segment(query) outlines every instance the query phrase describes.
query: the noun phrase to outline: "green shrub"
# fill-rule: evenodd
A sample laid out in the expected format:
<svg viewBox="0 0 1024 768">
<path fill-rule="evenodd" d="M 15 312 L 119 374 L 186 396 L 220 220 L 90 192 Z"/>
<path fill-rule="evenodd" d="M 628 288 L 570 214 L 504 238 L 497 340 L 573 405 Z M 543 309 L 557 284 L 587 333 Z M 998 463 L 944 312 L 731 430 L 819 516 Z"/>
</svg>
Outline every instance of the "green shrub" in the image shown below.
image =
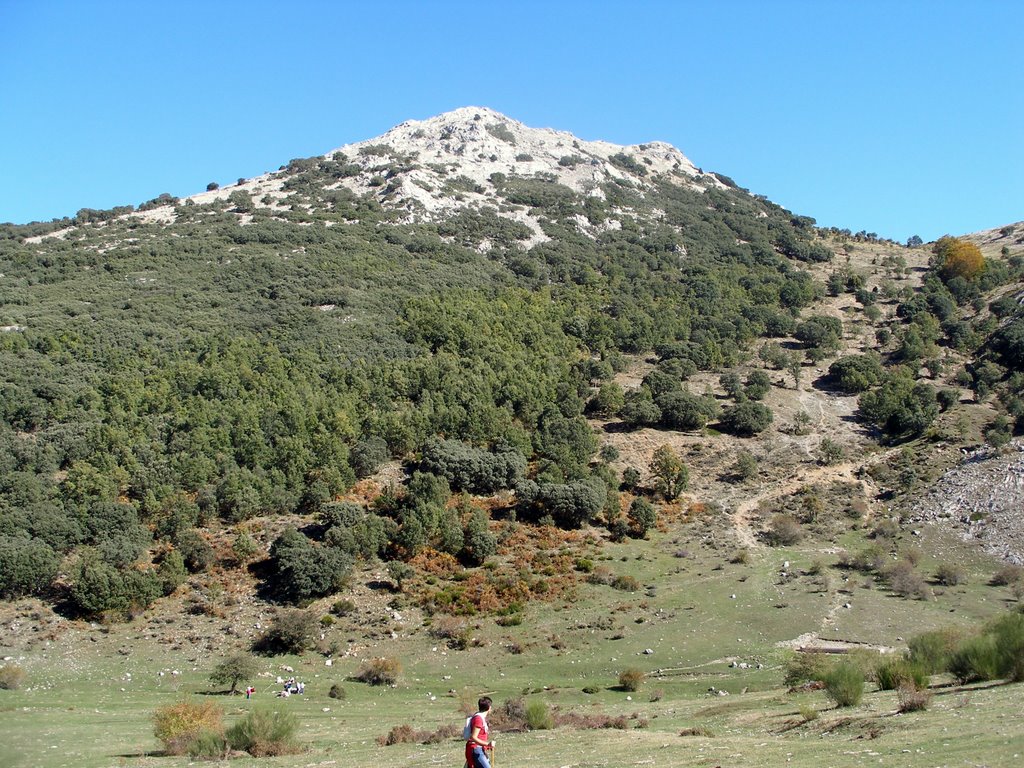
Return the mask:
<svg viewBox="0 0 1024 768">
<path fill-rule="evenodd" d="M 232 552 L 239 563 L 244 564 L 253 559 L 259 551 L 259 545 L 252 536 L 242 531 L 234 540 L 232 544 Z"/>
<path fill-rule="evenodd" d="M 917 688 L 926 688 L 928 677 L 923 668 L 903 658 L 882 660 L 875 668 L 875 678 L 881 690 L 896 690 L 902 687 L 911 686 Z"/>
<path fill-rule="evenodd" d="M 259 708 L 251 711 L 240 721 L 227 730 L 226 737 L 232 749 L 245 751 L 255 757 L 263 757 L 290 754 L 299 751 L 294 737 L 298 726 L 297 718 L 293 713 L 274 711 Z"/>
<path fill-rule="evenodd" d="M 840 358 L 831 364 L 828 373 L 830 378 L 844 391 L 848 393 L 857 393 L 865 391 L 878 384 L 882 379 L 884 372 L 879 356 L 872 354 L 853 355 Z"/>
<path fill-rule="evenodd" d="M 820 712 L 812 706 L 808 704 L 801 704 L 799 707 L 799 712 L 804 722 L 811 722 L 818 719 Z"/>
<path fill-rule="evenodd" d="M 999 677 L 1000 671 L 999 651 L 996 644 L 996 638 L 990 634 L 984 634 L 964 639 L 952 653 L 949 658 L 947 669 L 960 683 L 964 683 L 993 680 Z"/>
<path fill-rule="evenodd" d="M 20 665 L 9 663 L 0 668 L 0 690 L 17 690 L 23 685 L 28 675 Z"/>
<path fill-rule="evenodd" d="M 644 679 L 645 675 L 640 669 L 631 668 L 622 671 L 618 677 L 619 688 L 624 691 L 631 692 L 637 691 L 640 687 Z"/>
<path fill-rule="evenodd" d="M 622 591 L 633 592 L 637 591 L 640 587 L 639 581 L 634 577 L 630 575 L 620 575 L 613 578 L 610 585 L 615 589 Z"/>
<path fill-rule="evenodd" d="M 787 660 L 785 668 L 784 685 L 791 687 L 798 686 L 805 683 L 823 681 L 835 660 L 827 654 L 816 652 L 796 652 Z"/>
<path fill-rule="evenodd" d="M 357 606 L 353 600 L 349 599 L 341 599 L 333 603 L 330 609 L 331 613 L 337 616 L 345 616 L 350 614 L 355 611 Z"/>
<path fill-rule="evenodd" d="M 645 499 L 638 497 L 631 502 L 628 513 L 631 535 L 637 538 L 645 538 L 647 534 L 657 523 L 657 510 L 655 506 Z"/>
<path fill-rule="evenodd" d="M 188 577 L 188 572 L 182 556 L 177 550 L 171 550 L 164 555 L 160 561 L 157 572 L 163 594 L 168 595 L 172 594 Z"/>
<path fill-rule="evenodd" d="M 845 661 L 837 664 L 825 675 L 823 681 L 826 693 L 839 707 L 846 707 L 858 705 L 863 696 L 864 686 L 864 676 L 858 666 Z"/>
<path fill-rule="evenodd" d="M 912 638 L 908 643 L 908 659 L 910 663 L 918 667 L 926 674 L 937 674 L 947 670 L 950 657 L 956 649 L 962 638 L 962 631 L 952 628 L 948 628 L 924 633 Z"/>
<path fill-rule="evenodd" d="M 498 542 L 495 536 L 489 529 L 489 518 L 486 512 L 480 509 L 474 509 L 467 521 L 463 534 L 463 547 L 460 554 L 464 562 L 473 565 L 482 565 L 487 558 L 496 554 L 498 550 Z"/>
<path fill-rule="evenodd" d="M 181 555 L 188 570 L 193 573 L 205 571 L 215 561 L 215 554 L 213 548 L 197 530 L 192 529 L 180 532 L 175 540 L 175 547 Z"/>
<path fill-rule="evenodd" d="M 773 413 L 769 407 L 759 402 L 747 401 L 726 409 L 723 413 L 720 422 L 723 430 L 742 437 L 749 437 L 757 434 L 768 428 L 773 421 Z"/>
<path fill-rule="evenodd" d="M 270 626 L 265 633 L 258 638 L 254 645 L 254 649 L 261 653 L 272 654 L 301 653 L 311 646 L 319 630 L 319 617 L 315 612 L 301 609 L 281 609 L 274 617 Z"/>
<path fill-rule="evenodd" d="M 402 671 L 401 663 L 396 659 L 384 657 L 365 660 L 356 673 L 356 679 L 373 686 L 392 685 L 396 684 Z"/>
<path fill-rule="evenodd" d="M 336 548 L 315 546 L 306 536 L 294 529 L 288 529 L 275 540 L 270 549 L 273 577 L 270 581 L 273 590 L 280 599 L 288 602 L 300 604 L 315 598 L 330 594 L 342 588 L 349 576 L 353 563 L 351 555 Z"/>
<path fill-rule="evenodd" d="M 737 481 L 744 481 L 752 479 L 757 476 L 758 470 L 758 463 L 755 457 L 748 451 L 743 450 L 738 453 L 733 469 L 733 478 Z"/>
<path fill-rule="evenodd" d="M 547 704 L 543 701 L 539 700 L 532 700 L 527 704 L 525 712 L 525 717 L 527 725 L 530 730 L 548 730 L 554 727 L 554 719 Z"/>
<path fill-rule="evenodd" d="M 189 757 L 207 760 L 222 760 L 226 758 L 229 750 L 229 745 L 223 732 L 209 729 L 202 729 L 192 734 L 188 740 L 187 753 Z"/>
<path fill-rule="evenodd" d="M 1012 613 L 999 618 L 986 631 L 994 638 L 998 659 L 999 675 L 1014 682 L 1024 682 L 1024 614 L 1018 613 Z"/>
<path fill-rule="evenodd" d="M 125 570 L 112 566 L 98 557 L 92 552 L 87 552 L 73 570 L 70 593 L 71 603 L 86 616 L 105 614 L 111 617 L 125 617 L 133 610 L 146 607 L 163 594 L 163 586 L 156 572 L 131 569 Z"/>
<path fill-rule="evenodd" d="M 153 714 L 154 736 L 163 743 L 167 753 L 173 755 L 182 755 L 189 754 L 198 739 L 209 740 L 208 734 L 223 734 L 223 710 L 217 705 L 211 702 L 199 702 L 188 700 L 183 700 L 173 704 L 158 708 Z"/>
<path fill-rule="evenodd" d="M 345 700 L 347 697 L 347 692 L 343 687 L 337 684 L 332 684 L 329 690 L 328 695 L 329 698 L 340 700 Z"/>
</svg>

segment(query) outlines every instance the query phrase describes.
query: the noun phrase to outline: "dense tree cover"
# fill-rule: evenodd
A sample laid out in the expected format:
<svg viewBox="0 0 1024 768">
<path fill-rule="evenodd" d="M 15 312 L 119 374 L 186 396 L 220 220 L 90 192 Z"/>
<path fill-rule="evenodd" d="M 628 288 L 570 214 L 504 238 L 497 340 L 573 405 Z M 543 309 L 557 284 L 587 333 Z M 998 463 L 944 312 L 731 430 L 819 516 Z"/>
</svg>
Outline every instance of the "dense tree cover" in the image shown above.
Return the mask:
<svg viewBox="0 0 1024 768">
<path fill-rule="evenodd" d="M 820 289 L 798 263 L 831 257 L 813 241 L 813 223 L 733 187 L 694 189 L 653 178 L 644 193 L 624 179 L 609 180 L 598 195 L 580 195 L 545 176 L 495 178 L 498 207 L 466 210 L 442 223 L 404 224 L 407 213 L 383 206 L 416 158 L 380 154 L 382 184 L 364 197 L 330 184 L 365 171 L 343 155 L 294 161 L 281 171 L 286 196 L 272 207 L 236 189 L 228 200 L 199 205 L 162 194 L 139 208 L 169 207 L 178 218 L 170 226 L 131 216 L 131 208 L 81 212 L 75 219 L 32 227 L 5 226 L 0 234 L 0 326 L 0 418 L 0 551 L 12 564 L 5 595 L 45 591 L 55 557 L 78 553 L 69 581 L 72 601 L 84 612 L 132 611 L 179 580 L 179 563 L 196 572 L 210 563 L 200 529 L 218 519 L 233 524 L 258 515 L 318 512 L 341 492 L 391 458 L 418 454 L 418 468 L 444 479 L 451 489 L 484 493 L 536 484 L 529 513 L 575 527 L 602 513 L 609 485 L 590 470 L 597 443 L 582 417 L 594 380 L 606 381 L 617 354 L 657 352 L 658 372 L 635 399 L 605 387 L 592 407 L 630 422 L 693 429 L 718 416 L 713 399 L 688 394 L 680 384 L 695 372 L 735 364 L 755 339 L 785 336 Z M 476 563 L 492 550 L 477 513 L 453 520 L 438 503 L 410 494 L 413 502 L 361 514 L 352 527 L 326 526 L 322 545 L 298 533 L 276 543 L 272 563 L 288 586 L 281 598 L 299 602 L 334 588 L 352 557 L 400 556 L 433 544 Z M 524 249 L 528 229 L 496 213 L 505 205 L 529 207 L 541 220 L 548 241 Z M 74 225 L 65 236 L 28 244 L 26 238 Z M 764 390 L 763 382 L 748 381 L 749 398 Z M 161 574 L 146 557 L 162 551 Z M 586 236 L 581 220 L 602 234 Z"/>
<path fill-rule="evenodd" d="M 608 492 L 606 484 L 599 477 L 591 477 L 569 483 L 538 483 L 531 480 L 524 481 L 517 489 L 518 505 L 517 509 L 524 519 L 551 523 L 564 528 L 578 528 L 593 521 L 604 508 Z"/>
<path fill-rule="evenodd" d="M 444 478 L 453 489 L 488 494 L 501 489 L 513 488 L 523 476 L 526 468 L 526 459 L 517 449 L 506 444 L 496 446 L 494 451 L 477 448 L 457 440 L 442 440 L 430 437 L 422 447 L 420 466 L 423 470 Z"/>
<path fill-rule="evenodd" d="M 0 598 L 15 598 L 40 592 L 47 588 L 57 572 L 59 565 L 59 559 L 51 547 L 39 539 L 17 538 L 0 535 Z"/>
</svg>

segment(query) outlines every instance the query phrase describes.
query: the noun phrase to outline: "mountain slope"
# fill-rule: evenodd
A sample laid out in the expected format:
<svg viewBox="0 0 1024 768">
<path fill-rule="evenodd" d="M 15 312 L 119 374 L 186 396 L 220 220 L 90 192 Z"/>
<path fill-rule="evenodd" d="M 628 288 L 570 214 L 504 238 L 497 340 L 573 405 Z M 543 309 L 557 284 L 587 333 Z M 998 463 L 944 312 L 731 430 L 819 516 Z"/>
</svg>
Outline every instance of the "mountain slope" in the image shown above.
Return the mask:
<svg viewBox="0 0 1024 768">
<path fill-rule="evenodd" d="M 868 261 L 840 238 L 848 262 L 840 268 L 814 224 L 695 166 L 665 143 L 621 147 L 528 127 L 483 108 L 466 108 L 421 122 L 404 123 L 381 137 L 283 166 L 281 171 L 177 201 L 157 198 L 134 211 L 81 211 L 72 227 L 39 236 L 14 228 L 0 245 L 4 286 L 0 354 L 5 369 L 2 441 L 5 451 L 0 530 L 12 541 L 32 541 L 46 567 L 6 590 L 13 594 L 45 590 L 64 555 L 62 588 L 85 614 L 154 598 L 156 565 L 200 536 L 194 530 L 295 514 L 314 516 L 389 458 L 440 478 L 360 514 L 378 529 L 373 547 L 347 539 L 320 553 L 338 569 L 353 558 L 412 560 L 426 546 L 477 563 L 469 535 L 490 524 L 464 507 L 456 518 L 437 511 L 452 491 L 515 493 L 500 502 L 523 518 L 573 528 L 595 522 L 622 533 L 627 500 L 657 496 L 660 480 L 648 466 L 654 448 L 636 453 L 638 466 L 613 462 L 611 448 L 627 454 L 646 429 L 654 440 L 716 446 L 709 455 L 730 456 L 782 414 L 797 421 L 809 407 L 839 426 L 853 419 L 854 397 L 800 392 L 805 369 L 826 381 L 835 356 L 880 350 L 892 375 L 873 365 L 875 412 L 912 384 L 912 398 L 875 423 L 924 431 L 936 417 L 935 387 L 901 364 L 934 348 L 943 331 L 929 307 L 951 322 L 957 309 L 946 286 L 910 278 L 901 248 L 881 243 Z M 143 579 L 98 602 L 75 588 L 128 565 Z M 887 351 L 869 335 L 878 321 L 897 332 Z M 850 450 L 862 450 L 879 436 L 844 430 Z M 957 287 L 960 304 L 981 296 L 985 282 Z M 814 457 L 807 441 L 783 439 L 799 459 Z M 995 285 L 1009 273 L 994 259 L 986 280 Z M 709 442 L 702 429 L 711 424 L 730 436 Z M 640 485 L 619 482 L 626 469 L 639 472 Z M 605 440 L 586 417 L 607 419 Z M 720 483 L 710 482 L 703 492 L 728 498 Z M 894 315 L 870 309 L 882 294 Z"/>
</svg>

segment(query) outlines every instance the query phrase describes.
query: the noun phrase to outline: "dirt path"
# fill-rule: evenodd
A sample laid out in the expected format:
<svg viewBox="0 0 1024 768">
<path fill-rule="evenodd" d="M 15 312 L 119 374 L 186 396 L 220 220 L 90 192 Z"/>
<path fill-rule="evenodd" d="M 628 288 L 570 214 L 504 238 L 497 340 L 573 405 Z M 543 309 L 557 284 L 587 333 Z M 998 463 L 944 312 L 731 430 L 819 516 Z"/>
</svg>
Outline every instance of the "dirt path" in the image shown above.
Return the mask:
<svg viewBox="0 0 1024 768">
<path fill-rule="evenodd" d="M 887 459 L 900 449 L 893 448 L 857 461 L 850 461 L 834 465 L 828 465 L 801 471 L 794 476 L 767 488 L 738 504 L 732 515 L 732 522 L 738 541 L 742 546 L 754 549 L 765 547 L 753 531 L 752 520 L 755 512 L 764 502 L 794 493 L 804 485 L 819 482 L 858 482 L 865 496 L 870 497 L 874 492 L 873 485 L 867 480 L 856 476 L 863 468 L 871 466 Z"/>
</svg>

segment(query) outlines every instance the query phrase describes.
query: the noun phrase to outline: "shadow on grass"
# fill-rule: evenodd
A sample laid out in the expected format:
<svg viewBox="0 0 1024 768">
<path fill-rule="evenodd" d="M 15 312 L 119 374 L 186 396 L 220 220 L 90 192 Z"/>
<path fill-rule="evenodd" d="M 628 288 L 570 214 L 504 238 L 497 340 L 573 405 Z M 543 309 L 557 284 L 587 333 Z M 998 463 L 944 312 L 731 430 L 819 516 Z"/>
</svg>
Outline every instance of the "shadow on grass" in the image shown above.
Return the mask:
<svg viewBox="0 0 1024 768">
<path fill-rule="evenodd" d="M 116 758 L 129 760 L 132 759 L 141 759 L 159 757 L 166 757 L 173 756 L 165 750 L 158 749 L 156 750 L 152 750 L 114 755 Z"/>
</svg>

